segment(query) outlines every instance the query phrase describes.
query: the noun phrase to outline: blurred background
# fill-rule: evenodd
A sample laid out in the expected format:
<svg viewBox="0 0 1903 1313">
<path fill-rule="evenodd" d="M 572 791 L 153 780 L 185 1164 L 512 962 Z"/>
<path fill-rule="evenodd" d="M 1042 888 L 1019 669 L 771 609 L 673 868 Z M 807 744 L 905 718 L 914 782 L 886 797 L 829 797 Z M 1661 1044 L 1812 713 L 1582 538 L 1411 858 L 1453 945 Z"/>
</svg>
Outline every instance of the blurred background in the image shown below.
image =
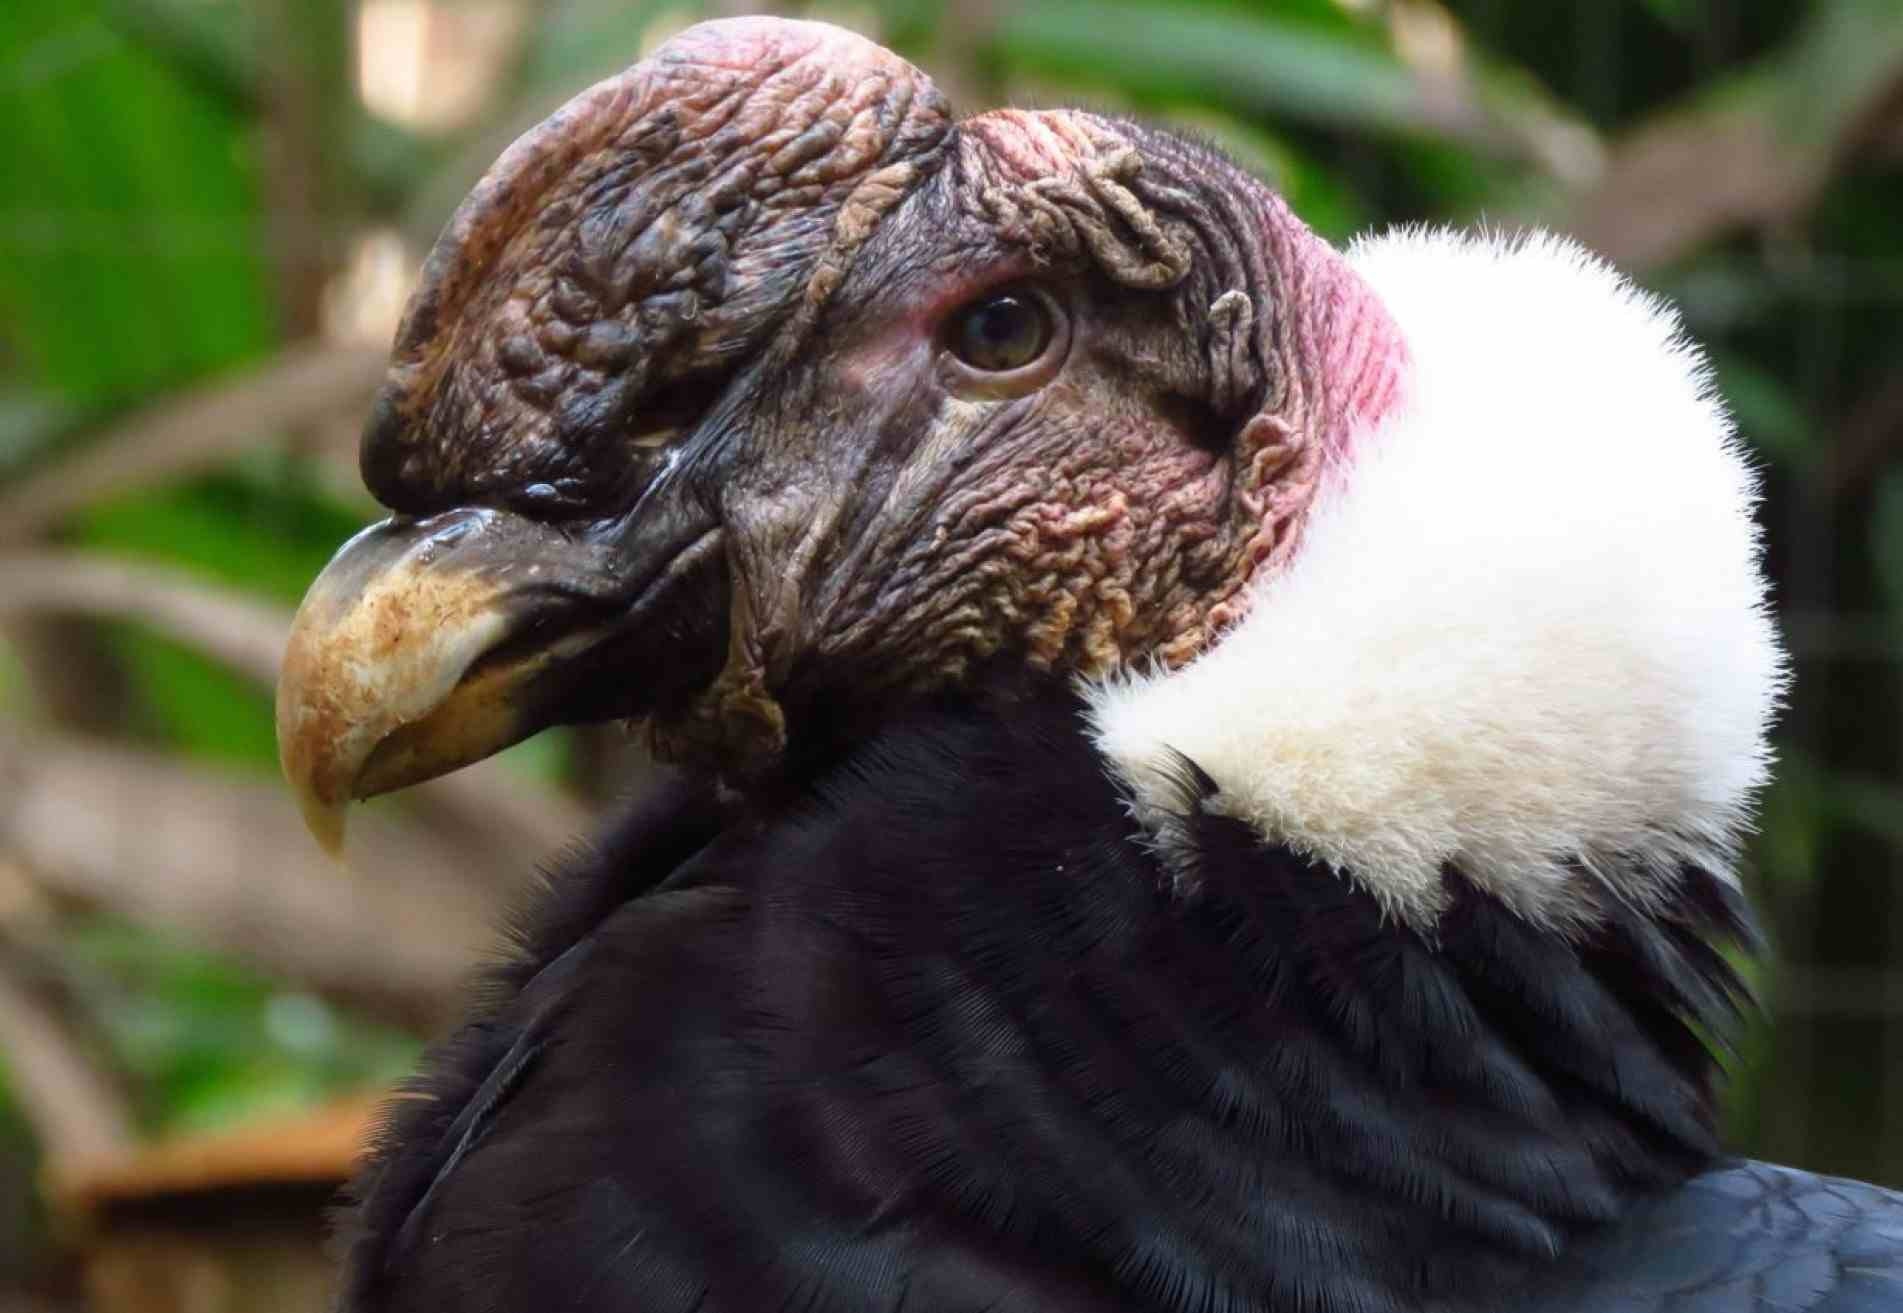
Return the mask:
<svg viewBox="0 0 1903 1313">
<path fill-rule="evenodd" d="M 0 4 L 0 1311 L 321 1309 L 321 1215 L 374 1098 L 455 1011 L 459 981 L 534 868 L 640 774 L 639 754 L 618 731 L 558 732 L 362 815 L 347 868 L 320 857 L 276 779 L 269 691 L 291 608 L 337 543 L 378 513 L 356 480 L 355 439 L 409 282 L 447 212 L 505 144 L 569 96 L 698 18 L 750 7 L 621 0 L 7 0 Z M 890 0 L 887 4 L 784 6 L 877 36 L 929 69 L 961 109 L 1067 102 L 1131 111 L 1207 133 L 1283 190 L 1308 222 L 1334 240 L 1392 222 L 1539 223 L 1574 233 L 1683 307 L 1764 470 L 1769 558 L 1798 675 L 1750 877 L 1778 953 L 1760 979 L 1766 1015 L 1737 1055 L 1728 1118 L 1734 1144 L 1759 1155 L 1903 1185 L 1903 394 L 1903 5 L 1893 0 L 1034 0 Z"/>
</svg>

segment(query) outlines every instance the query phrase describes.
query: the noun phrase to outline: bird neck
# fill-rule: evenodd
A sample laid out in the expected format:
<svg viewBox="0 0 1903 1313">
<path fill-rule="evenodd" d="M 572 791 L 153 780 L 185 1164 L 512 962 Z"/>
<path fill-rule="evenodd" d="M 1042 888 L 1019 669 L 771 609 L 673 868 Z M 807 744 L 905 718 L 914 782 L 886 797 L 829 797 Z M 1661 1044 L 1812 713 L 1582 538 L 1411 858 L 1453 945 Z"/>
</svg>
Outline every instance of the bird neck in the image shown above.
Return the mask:
<svg viewBox="0 0 1903 1313">
<path fill-rule="evenodd" d="M 1380 423 L 1398 404 L 1410 356 L 1403 333 L 1378 294 L 1339 251 L 1304 225 L 1276 194 L 1260 192 L 1261 228 L 1273 259 L 1286 269 L 1285 328 L 1275 345 L 1280 372 L 1294 388 L 1304 390 L 1296 405 L 1305 426 L 1332 459 L 1349 456 L 1354 437 Z"/>
<path fill-rule="evenodd" d="M 1251 187 L 1240 226 L 1261 237 L 1210 261 L 1220 291 L 1208 304 L 1213 351 L 1212 395 L 1219 411 L 1239 413 L 1232 451 L 1236 556 L 1207 606 L 1204 622 L 1166 642 L 1153 654 L 1162 667 L 1177 668 L 1206 651 L 1211 637 L 1233 627 L 1252 610 L 1257 581 L 1278 577 L 1300 553 L 1311 520 L 1331 482 L 1353 463 L 1365 438 L 1400 408 L 1410 357 L 1405 337 L 1379 296 L 1340 253 L 1302 224 L 1277 195 Z"/>
<path fill-rule="evenodd" d="M 810 1049 L 879 1063 L 892 1089 L 794 1064 L 776 1076 L 824 1085 L 900 1194 L 867 1200 L 871 1213 L 963 1218 L 1003 1252 L 1029 1248 L 1058 1267 L 1101 1273 L 1125 1308 L 1198 1307 L 1181 1292 L 1226 1290 L 1236 1308 L 1321 1311 L 1475 1306 L 1550 1262 L 1580 1234 L 1620 1219 L 1637 1199 L 1685 1180 L 1712 1161 L 1712 1060 L 1693 1026 L 1722 1027 L 1734 981 L 1709 942 L 1736 931 L 1740 909 L 1725 883 L 1688 872 L 1682 906 L 1655 920 L 1610 898 L 1595 931 L 1572 939 L 1534 925 L 1450 871 L 1446 911 L 1430 934 L 1395 922 L 1371 893 L 1208 809 L 1209 782 L 1184 761 L 1166 844 L 1138 834 L 1068 691 L 1053 687 L 941 704 L 871 736 L 794 801 L 761 812 L 719 871 L 771 872 L 753 896 L 844 933 L 854 955 L 828 967 L 828 991 L 853 999 L 850 1021 L 831 1019 Z M 790 872 L 783 853 L 796 841 L 805 869 Z"/>
<path fill-rule="evenodd" d="M 1554 927 L 1589 923 L 1606 887 L 1637 906 L 1671 906 L 1682 869 L 1732 870 L 1768 767 L 1767 729 L 1785 680 L 1752 518 L 1755 479 L 1674 315 L 1568 243 L 1404 233 L 1363 243 L 1351 253 L 1353 278 L 1375 289 L 1409 344 L 1402 398 L 1380 424 L 1360 430 L 1309 502 L 1294 551 L 1257 573 L 1214 642 L 1183 668 L 1105 681 L 1096 694 L 1099 741 L 1142 805 L 1156 767 L 1187 755 L 1219 785 L 1218 809 L 1372 890 L 1399 920 L 1427 929 L 1441 910 L 1449 865 L 1530 920 Z M 1320 256 L 1308 284 L 1338 288 L 1298 298 L 1310 307 L 1353 300 Z M 1342 310 L 1341 350 L 1370 334 Z M 1313 308 L 1294 320 L 1326 324 Z"/>
<path fill-rule="evenodd" d="M 1407 342 L 1381 298 L 1339 251 L 1305 228 L 1276 195 L 1268 199 L 1282 214 L 1270 222 L 1296 226 L 1300 230 L 1287 239 L 1299 251 L 1294 262 L 1298 300 L 1292 314 L 1294 332 L 1321 367 L 1304 372 L 1321 392 L 1313 412 L 1332 452 L 1345 456 L 1353 439 L 1387 417 L 1399 402 L 1408 360 Z"/>
</svg>

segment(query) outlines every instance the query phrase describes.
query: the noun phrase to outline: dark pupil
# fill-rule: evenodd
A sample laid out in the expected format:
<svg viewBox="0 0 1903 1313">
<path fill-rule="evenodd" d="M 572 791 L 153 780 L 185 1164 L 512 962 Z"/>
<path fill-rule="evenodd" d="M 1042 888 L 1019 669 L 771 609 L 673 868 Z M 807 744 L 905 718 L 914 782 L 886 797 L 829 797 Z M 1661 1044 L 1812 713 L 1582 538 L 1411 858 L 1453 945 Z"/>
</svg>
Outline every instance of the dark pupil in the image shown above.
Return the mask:
<svg viewBox="0 0 1903 1313">
<path fill-rule="evenodd" d="M 989 371 L 1001 371 L 1020 367 L 1033 361 L 1045 347 L 1046 329 L 1041 308 L 1029 299 L 1013 295 L 999 295 L 968 309 L 960 324 L 957 344 L 959 357 L 972 367 Z"/>
</svg>

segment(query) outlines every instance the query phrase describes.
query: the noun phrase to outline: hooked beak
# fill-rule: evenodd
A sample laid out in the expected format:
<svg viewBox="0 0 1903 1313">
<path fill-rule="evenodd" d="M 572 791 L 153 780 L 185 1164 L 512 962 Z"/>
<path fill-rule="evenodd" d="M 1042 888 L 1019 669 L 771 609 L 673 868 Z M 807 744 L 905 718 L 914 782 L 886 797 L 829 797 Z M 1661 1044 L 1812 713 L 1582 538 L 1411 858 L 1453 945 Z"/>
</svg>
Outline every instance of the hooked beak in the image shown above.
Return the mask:
<svg viewBox="0 0 1903 1313">
<path fill-rule="evenodd" d="M 497 511 L 456 511 L 418 521 L 389 520 L 367 529 L 345 544 L 311 587 L 295 618 L 278 685 L 276 712 L 281 763 L 313 835 L 331 852 L 341 845 L 346 804 L 448 772 L 515 743 L 546 723 L 549 675 L 601 639 L 601 618 L 572 585 L 600 563 L 573 559 L 590 553 L 545 526 Z M 524 647 L 511 640 L 545 626 L 561 635 L 546 646 Z"/>
<path fill-rule="evenodd" d="M 313 834 L 329 852 L 341 847 L 347 804 L 454 771 L 555 724 L 640 713 L 654 690 L 637 680 L 604 688 L 600 673 L 629 665 L 625 642 L 677 582 L 716 550 L 718 536 L 707 532 L 681 550 L 667 552 L 658 569 L 630 570 L 616 543 L 595 541 L 505 511 L 459 509 L 420 520 L 392 519 L 368 528 L 344 545 L 312 586 L 295 618 L 278 685 L 276 717 L 281 764 Z"/>
</svg>

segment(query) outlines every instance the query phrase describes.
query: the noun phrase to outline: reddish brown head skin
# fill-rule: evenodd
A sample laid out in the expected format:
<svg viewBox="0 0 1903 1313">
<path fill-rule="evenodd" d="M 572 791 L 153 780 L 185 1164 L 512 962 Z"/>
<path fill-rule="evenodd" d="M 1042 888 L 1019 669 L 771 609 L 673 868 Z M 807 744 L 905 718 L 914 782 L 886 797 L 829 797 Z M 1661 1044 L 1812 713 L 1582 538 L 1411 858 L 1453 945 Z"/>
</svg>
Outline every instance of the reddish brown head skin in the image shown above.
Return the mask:
<svg viewBox="0 0 1903 1313">
<path fill-rule="evenodd" d="M 585 94 L 509 151 L 458 214 L 430 260 L 363 450 L 367 482 L 389 506 L 416 515 L 494 508 L 542 523 L 589 561 L 588 620 L 604 635 L 560 715 L 646 714 L 665 748 L 746 771 L 760 768 L 843 699 L 862 709 L 959 680 L 988 658 L 1089 675 L 1128 661 L 1189 659 L 1237 613 L 1247 581 L 1291 551 L 1323 472 L 1395 398 L 1404 362 L 1396 330 L 1351 270 L 1267 189 L 1209 150 L 1142 126 L 1077 112 L 998 111 L 956 124 L 923 74 L 839 29 L 773 20 L 738 20 L 693 28 L 634 70 Z M 1057 337 L 1034 366 L 993 376 L 959 365 L 947 336 L 960 311 L 1004 288 L 1027 289 L 1056 311 Z M 608 615 L 617 587 L 637 625 Z"/>
<path fill-rule="evenodd" d="M 950 130 L 950 111 L 930 83 L 902 60 L 848 33 L 818 24 L 743 20 L 700 25 L 667 43 L 649 60 L 585 92 L 510 147 L 464 202 L 433 250 L 397 334 L 391 371 L 364 443 L 364 472 L 373 492 L 395 509 L 423 512 L 478 502 L 520 502 L 543 516 L 604 505 L 643 451 L 626 442 L 683 410 L 674 395 L 716 385 L 735 361 L 757 351 L 790 306 L 810 292 L 821 257 L 846 258 L 839 233 L 881 209 L 934 157 Z"/>
<path fill-rule="evenodd" d="M 988 657 L 1005 656 L 1042 669 L 1097 674 L 1123 661 L 1189 659 L 1238 611 L 1247 581 L 1290 549 L 1327 462 L 1344 456 L 1352 434 L 1393 402 L 1403 361 L 1390 321 L 1333 250 L 1305 230 L 1278 199 L 1214 154 L 1141 127 L 1082 114 L 997 112 L 961 124 L 943 165 L 888 214 L 807 336 L 783 342 L 769 402 L 773 439 L 752 445 L 722 497 L 735 602 L 729 662 L 714 688 L 662 732 L 725 743 L 754 715 L 770 748 L 784 711 L 824 705 L 838 690 L 916 689 L 958 680 Z M 1031 283 L 1058 303 L 1069 326 L 1069 349 L 1035 380 L 998 388 L 963 379 L 945 357 L 944 325 L 954 312 L 995 289 Z"/>
</svg>

